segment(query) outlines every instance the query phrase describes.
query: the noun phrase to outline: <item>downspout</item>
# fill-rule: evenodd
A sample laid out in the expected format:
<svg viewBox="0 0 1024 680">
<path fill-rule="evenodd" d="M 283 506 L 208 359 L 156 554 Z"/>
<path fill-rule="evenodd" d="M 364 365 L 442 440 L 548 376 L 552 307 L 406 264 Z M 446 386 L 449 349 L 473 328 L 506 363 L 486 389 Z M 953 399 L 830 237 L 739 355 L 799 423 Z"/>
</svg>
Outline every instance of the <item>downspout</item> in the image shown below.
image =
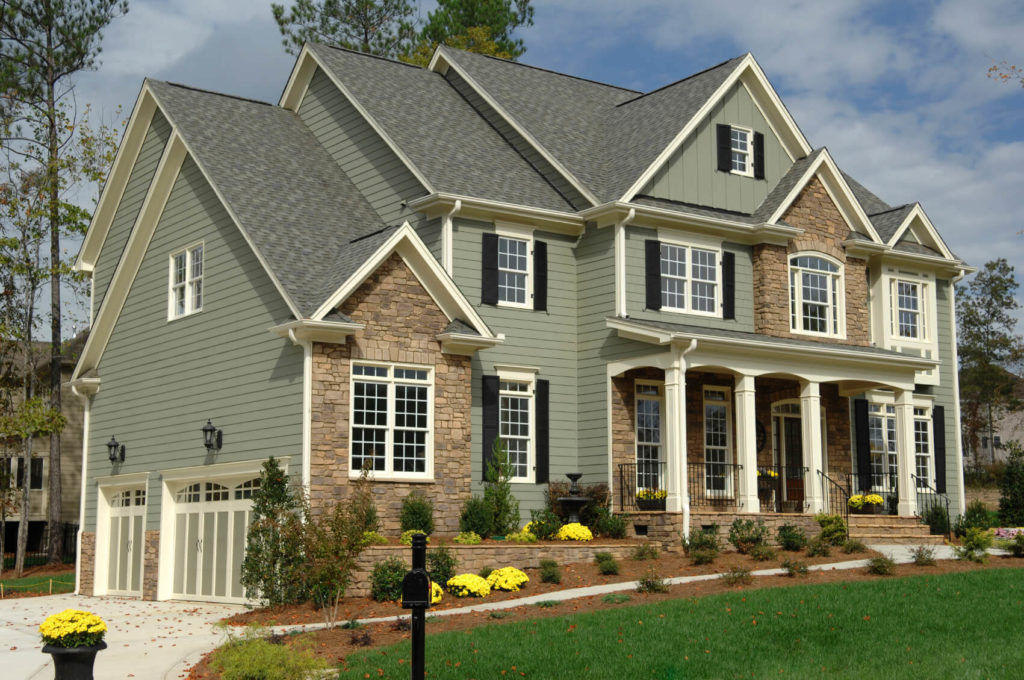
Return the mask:
<svg viewBox="0 0 1024 680">
<path fill-rule="evenodd" d="M 74 595 L 80 595 L 80 587 L 82 556 L 82 537 L 84 528 L 87 482 L 87 460 L 90 423 L 91 399 L 86 395 L 79 392 L 76 386 L 72 383 L 71 388 L 72 394 L 84 401 L 83 424 L 82 465 L 80 487 L 79 528 L 77 532 L 76 543 L 75 584 Z"/>
<path fill-rule="evenodd" d="M 949 300 L 951 325 L 954 392 L 955 397 L 953 401 L 955 417 L 955 434 L 957 458 L 957 471 L 959 487 L 959 514 L 963 514 L 965 507 L 965 493 L 963 463 L 963 448 L 960 397 L 959 372 L 958 341 L 956 329 L 955 302 L 955 285 L 961 281 L 966 275 L 965 270 L 961 269 L 959 274 L 952 278 Z"/>
<path fill-rule="evenodd" d="M 302 346 L 303 352 L 302 432 L 302 462 L 301 466 L 302 484 L 304 491 L 308 498 L 311 488 L 311 439 L 312 375 L 312 341 L 302 340 L 297 337 L 294 328 L 289 328 L 288 337 L 294 345 Z"/>
<path fill-rule="evenodd" d="M 679 403 L 682 407 L 680 415 L 681 462 L 677 479 L 677 484 L 684 496 L 682 506 L 683 523 L 682 532 L 684 540 L 689 538 L 690 532 L 690 503 L 686 475 L 686 467 L 688 459 L 686 429 L 687 431 L 686 416 L 686 356 L 696 349 L 698 343 L 695 338 L 691 338 L 690 342 L 686 349 L 680 351 L 677 345 L 673 345 L 673 362 L 679 366 L 681 382 Z"/>
<path fill-rule="evenodd" d="M 615 224 L 614 230 L 615 248 L 615 308 L 616 316 L 620 318 L 628 318 L 626 287 L 626 274 L 625 251 L 626 244 L 625 233 L 625 227 L 634 220 L 636 213 L 635 208 L 630 208 L 626 217 Z"/>
<path fill-rule="evenodd" d="M 449 276 L 453 276 L 453 218 L 457 213 L 461 211 L 462 205 L 461 199 L 456 199 L 452 208 L 448 213 L 443 216 L 441 234 L 441 262 L 442 266 Z"/>
</svg>

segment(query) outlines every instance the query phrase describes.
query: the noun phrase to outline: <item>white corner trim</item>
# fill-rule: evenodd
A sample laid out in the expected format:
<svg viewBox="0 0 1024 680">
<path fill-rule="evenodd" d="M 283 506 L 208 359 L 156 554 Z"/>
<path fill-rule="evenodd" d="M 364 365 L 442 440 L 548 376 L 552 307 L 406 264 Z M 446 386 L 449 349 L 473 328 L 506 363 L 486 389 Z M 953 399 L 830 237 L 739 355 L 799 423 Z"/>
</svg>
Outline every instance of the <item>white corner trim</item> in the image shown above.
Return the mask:
<svg viewBox="0 0 1024 680">
<path fill-rule="evenodd" d="M 887 245 L 894 247 L 899 241 L 902 236 L 908 231 L 915 220 L 919 222 L 925 229 L 927 233 L 935 245 L 945 258 L 956 261 L 955 257 L 939 234 L 930 220 L 927 216 L 919 202 L 917 201 Z"/>
<path fill-rule="evenodd" d="M 86 395 L 80 395 L 83 399 L 82 463 L 80 485 L 79 520 L 76 538 L 76 556 L 81 556 L 82 537 L 85 527 L 85 515 L 88 473 L 88 445 L 91 423 L 91 399 Z M 80 594 L 81 582 L 81 559 L 75 559 L 75 595 Z"/>
</svg>

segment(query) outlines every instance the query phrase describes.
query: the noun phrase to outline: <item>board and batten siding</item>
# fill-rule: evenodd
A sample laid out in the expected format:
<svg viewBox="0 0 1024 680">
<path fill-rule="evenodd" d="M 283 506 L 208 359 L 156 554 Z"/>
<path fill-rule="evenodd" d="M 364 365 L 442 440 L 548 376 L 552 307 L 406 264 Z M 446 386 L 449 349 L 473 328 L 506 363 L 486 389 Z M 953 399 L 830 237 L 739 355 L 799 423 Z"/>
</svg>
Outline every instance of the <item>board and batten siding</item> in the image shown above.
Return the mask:
<svg viewBox="0 0 1024 680">
<path fill-rule="evenodd" d="M 154 114 L 103 244 L 92 274 L 93 284 L 93 312 L 98 314 L 107 290 L 151 183 L 170 134 L 171 126 L 158 109 Z"/>
<path fill-rule="evenodd" d="M 474 450 L 472 454 L 472 488 L 474 493 L 482 493 L 482 375 L 495 375 L 495 364 L 538 368 L 536 378 L 550 380 L 550 480 L 565 480 L 565 473 L 576 471 L 577 414 L 576 409 L 576 321 L 577 295 L 575 259 L 572 248 L 576 237 L 534 231 L 534 238 L 548 243 L 548 309 L 544 311 L 481 304 L 481 268 L 482 234 L 495 232 L 493 224 L 455 218 L 453 228 L 454 280 L 493 332 L 505 334 L 505 344 L 473 354 L 472 421 Z M 528 519 L 530 510 L 543 508 L 546 484 L 512 484 L 523 517 Z"/>
<path fill-rule="evenodd" d="M 297 111 L 299 117 L 387 224 L 399 224 L 407 220 L 415 227 L 421 216 L 405 207 L 405 202 L 426 194 L 425 188 L 402 161 L 323 71 L 318 68 Z"/>
<path fill-rule="evenodd" d="M 127 446 L 126 461 L 115 468 L 120 473 L 149 472 L 147 530 L 159 529 L 161 485 L 159 470 L 291 455 L 297 469 L 302 454 L 302 349 L 266 331 L 291 315 L 281 296 L 194 162 L 188 157 L 180 172 L 99 365 L 102 388 L 92 399 L 88 469 L 89 477 L 112 475 L 115 470 L 107 456 L 106 442 L 112 435 Z M 174 251 L 202 241 L 204 245 L 204 305 L 200 312 L 168 322 L 169 257 Z M 224 431 L 224 447 L 210 456 L 203 445 L 201 429 L 208 419 Z M 88 483 L 85 530 L 95 529 L 97 485 Z"/>
<path fill-rule="evenodd" d="M 763 201 L 791 165 L 792 161 L 742 83 L 738 82 L 714 107 L 680 147 L 671 156 L 640 193 L 660 198 L 751 214 Z M 741 126 L 763 134 L 765 141 L 765 180 L 758 180 L 717 170 L 717 147 L 716 124 Z"/>
<path fill-rule="evenodd" d="M 726 241 L 722 243 L 723 252 L 732 252 L 735 256 L 735 319 L 721 319 L 721 290 L 719 290 L 719 317 L 660 310 L 648 310 L 645 306 L 645 240 L 658 238 L 658 230 L 629 226 L 626 232 L 626 286 L 627 310 L 630 317 L 635 319 L 650 320 L 719 329 L 754 332 L 753 293 L 753 264 L 751 247 Z M 686 243 L 686 235 L 681 232 L 676 235 L 680 243 Z M 721 261 L 717 264 L 721 275 Z M 695 242 L 696 247 L 702 242 Z"/>
</svg>

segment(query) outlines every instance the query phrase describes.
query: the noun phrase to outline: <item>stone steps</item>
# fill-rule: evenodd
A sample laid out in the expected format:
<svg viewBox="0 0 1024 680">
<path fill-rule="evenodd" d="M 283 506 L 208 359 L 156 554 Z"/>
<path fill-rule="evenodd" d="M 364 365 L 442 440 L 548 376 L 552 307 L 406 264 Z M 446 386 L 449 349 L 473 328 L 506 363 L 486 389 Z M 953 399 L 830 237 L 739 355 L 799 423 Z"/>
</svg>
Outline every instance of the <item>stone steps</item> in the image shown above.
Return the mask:
<svg viewBox="0 0 1024 680">
<path fill-rule="evenodd" d="M 921 523 L 917 517 L 903 517 L 880 515 L 850 515 L 849 520 L 849 530 L 850 536 L 867 544 L 890 543 L 906 545 L 906 544 L 942 545 L 945 537 L 930 535 L 928 526 Z"/>
</svg>

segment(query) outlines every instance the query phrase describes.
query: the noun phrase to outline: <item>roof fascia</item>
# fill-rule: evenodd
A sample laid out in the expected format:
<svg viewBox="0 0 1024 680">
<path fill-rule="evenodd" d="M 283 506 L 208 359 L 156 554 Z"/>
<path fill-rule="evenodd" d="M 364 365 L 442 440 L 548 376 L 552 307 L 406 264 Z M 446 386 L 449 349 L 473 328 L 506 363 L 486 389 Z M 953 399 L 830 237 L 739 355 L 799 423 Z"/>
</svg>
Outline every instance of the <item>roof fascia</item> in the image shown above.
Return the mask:
<svg viewBox="0 0 1024 680">
<path fill-rule="evenodd" d="M 976 268 L 967 265 L 961 261 L 954 259 L 946 259 L 941 257 L 888 249 L 880 257 L 882 262 L 890 264 L 903 264 L 918 268 L 923 268 L 952 276 L 962 273 L 970 274 L 975 272 Z"/>
<path fill-rule="evenodd" d="M 400 148 L 377 121 L 354 96 L 350 91 L 306 44 L 300 54 L 306 61 L 310 60 L 322 70 L 343 95 L 380 137 L 390 149 L 416 178 L 428 193 L 433 193 L 434 189 L 423 173 Z M 304 93 L 315 71 L 305 62 L 298 63 L 293 70 L 294 82 L 290 82 L 282 96 L 281 101 L 283 106 L 297 112 L 301 100 L 299 92 Z M 303 73 L 309 77 L 304 84 L 302 80 Z"/>
<path fill-rule="evenodd" d="M 432 217 L 449 214 L 461 200 L 461 207 L 458 214 L 464 217 L 478 217 L 490 220 L 495 219 L 507 219 L 524 222 L 547 231 L 572 235 L 578 235 L 583 232 L 585 221 L 576 213 L 564 212 L 526 206 L 441 192 L 418 198 L 408 202 L 407 207 Z"/>
<path fill-rule="evenodd" d="M 432 58 L 428 68 L 432 71 L 444 75 L 448 69 L 454 69 L 479 96 L 490 106 L 546 160 L 585 198 L 593 205 L 597 205 L 599 201 L 592 192 L 503 107 L 474 79 L 455 60 L 450 58 L 445 54 L 443 46 L 438 46 Z"/>
<path fill-rule="evenodd" d="M 300 105 L 307 91 L 318 64 L 316 60 L 310 57 L 311 53 L 307 43 L 302 48 L 293 66 L 286 84 L 279 101 L 278 106 L 297 113 Z"/>
<path fill-rule="evenodd" d="M 916 219 L 921 223 L 932 240 L 934 245 L 936 245 L 945 258 L 956 261 L 956 258 L 947 246 L 924 211 L 919 202 L 917 202 L 890 240 L 888 245 L 894 247 Z"/>
<path fill-rule="evenodd" d="M 459 333 L 441 333 L 436 335 L 436 339 L 441 342 L 442 352 L 448 354 L 471 355 L 477 351 L 492 348 L 504 342 L 500 337 L 490 338 Z"/>
<path fill-rule="evenodd" d="M 430 252 L 411 226 L 406 221 L 323 303 L 311 317 L 315 321 L 322 321 L 324 316 L 343 302 L 394 252 L 398 253 L 450 321 L 460 317 L 476 329 L 485 340 L 497 338 Z"/>
<path fill-rule="evenodd" d="M 730 75 L 708 99 L 628 190 L 620 200 L 629 201 L 637 195 L 674 152 L 678 150 L 715 106 L 740 79 L 780 140 L 791 158 L 803 157 L 811 152 L 812 148 L 782 103 L 776 92 L 751 54 L 747 53 Z"/>
<path fill-rule="evenodd" d="M 135 164 L 144 142 L 157 107 L 154 97 L 144 81 L 138 96 L 120 145 L 118 147 L 112 166 L 102 190 L 92 219 L 73 267 L 74 271 L 92 272 Z"/>
<path fill-rule="evenodd" d="M 768 219 L 768 223 L 775 223 L 781 219 L 812 178 L 818 175 L 830 197 L 851 230 L 861 233 L 870 237 L 872 241 L 879 244 L 883 243 L 877 232 L 842 175 L 827 149 L 823 149 L 816 160 L 809 165 L 800 179 Z"/>
<path fill-rule="evenodd" d="M 268 329 L 273 334 L 289 339 L 295 344 L 301 344 L 305 342 L 322 342 L 336 344 L 343 344 L 348 337 L 364 329 L 366 324 L 325 321 L 315 321 L 311 319 L 301 319 L 274 326 Z"/>
</svg>

